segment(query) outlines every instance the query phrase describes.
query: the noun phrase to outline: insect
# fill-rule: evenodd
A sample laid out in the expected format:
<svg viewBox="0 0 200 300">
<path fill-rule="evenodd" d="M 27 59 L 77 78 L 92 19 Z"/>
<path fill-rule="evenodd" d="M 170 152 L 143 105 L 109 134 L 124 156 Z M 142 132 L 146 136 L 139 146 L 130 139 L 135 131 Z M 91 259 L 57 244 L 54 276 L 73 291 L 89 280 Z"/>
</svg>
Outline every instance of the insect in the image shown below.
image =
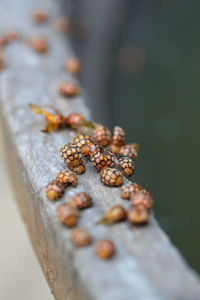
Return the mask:
<svg viewBox="0 0 200 300">
<path fill-rule="evenodd" d="M 84 163 L 82 162 L 81 164 L 76 167 L 73 167 L 73 171 L 78 175 L 80 175 L 84 173 L 86 169 Z"/>
<path fill-rule="evenodd" d="M 90 160 L 93 164 L 96 169 L 99 170 L 100 170 L 106 166 L 107 162 L 107 158 L 105 154 L 103 153 L 105 152 L 96 152 L 91 156 Z"/>
<path fill-rule="evenodd" d="M 95 127 L 95 123 L 94 123 L 91 121 L 85 120 L 85 119 L 81 114 L 77 113 L 71 113 L 66 117 L 65 121 L 67 125 L 68 126 L 73 129 L 78 130 L 83 133 L 84 129 L 85 131 L 89 131 L 91 130 Z"/>
<path fill-rule="evenodd" d="M 10 31 L 12 32 L 8 32 L 5 36 L 5 37 L 7 41 L 7 43 L 13 42 L 14 41 L 18 39 L 19 39 L 20 35 L 20 33 L 16 31 Z"/>
<path fill-rule="evenodd" d="M 101 240 L 97 243 L 96 248 L 96 253 L 99 258 L 104 259 L 108 259 L 112 257 L 114 255 L 115 251 L 115 247 L 114 243 L 110 240 L 106 239 L 102 239 L 104 240 Z"/>
<path fill-rule="evenodd" d="M 116 206 L 111 207 L 100 220 L 97 224 L 111 224 L 125 220 L 127 217 L 127 213 L 123 206 L 119 205 L 114 205 Z"/>
<path fill-rule="evenodd" d="M 112 141 L 112 144 L 118 146 L 123 146 L 125 143 L 125 132 L 121 127 L 117 126 L 116 127 L 115 125 L 114 130 Z"/>
<path fill-rule="evenodd" d="M 48 20 L 48 16 L 47 12 L 40 10 L 36 11 L 32 14 L 32 16 L 33 20 L 37 23 L 41 23 L 40 24 L 44 23 Z"/>
<path fill-rule="evenodd" d="M 64 184 L 66 187 L 69 183 L 70 184 L 75 187 L 77 185 L 78 179 L 76 175 L 76 174 L 71 171 L 60 171 L 56 176 L 56 180 L 62 184 Z"/>
<path fill-rule="evenodd" d="M 132 159 L 136 159 L 138 155 L 138 154 L 135 148 L 132 144 L 127 144 L 123 146 L 122 146 L 119 153 L 120 155 L 128 157 Z"/>
<path fill-rule="evenodd" d="M 32 109 L 30 110 L 36 114 L 39 114 L 44 116 L 47 122 L 47 123 L 46 127 L 42 130 L 41 131 L 46 133 L 54 131 L 62 127 L 66 126 L 65 121 L 65 119 L 59 111 L 55 109 L 51 109 L 53 110 L 53 113 L 48 112 L 48 111 L 41 107 L 37 105 L 33 104 L 29 104 L 29 108 Z"/>
<path fill-rule="evenodd" d="M 52 180 L 54 181 L 49 182 L 46 187 L 46 195 L 49 200 L 54 201 L 61 197 L 63 195 L 65 186 L 61 183 L 56 180 Z"/>
<path fill-rule="evenodd" d="M 121 157 L 119 160 L 119 165 L 122 170 L 123 174 L 127 177 L 129 177 L 134 173 L 135 167 L 135 166 L 131 158 L 127 157 Z"/>
<path fill-rule="evenodd" d="M 89 194 L 88 194 L 84 192 L 76 194 L 72 199 L 71 199 L 69 203 L 70 205 L 79 209 L 84 209 L 92 206 L 92 199 Z"/>
<path fill-rule="evenodd" d="M 109 146 L 110 150 L 116 155 L 118 155 L 120 153 L 121 147 L 122 146 L 118 146 L 111 143 Z"/>
<path fill-rule="evenodd" d="M 77 146 L 81 148 L 91 142 L 90 137 L 87 135 L 86 135 L 81 134 L 77 135 L 74 139 L 73 143 L 77 145 Z"/>
<path fill-rule="evenodd" d="M 93 132 L 93 137 L 95 141 L 99 144 L 103 146 L 108 146 L 110 144 L 111 140 L 111 132 L 108 130 L 109 129 L 101 125 L 97 125 Z"/>
<path fill-rule="evenodd" d="M 66 163 L 68 167 L 77 167 L 84 164 L 82 160 L 83 154 L 82 156 L 81 148 L 80 148 L 75 144 L 68 143 L 63 146 L 60 151 L 62 156 Z"/>
<path fill-rule="evenodd" d="M 124 199 L 129 199 L 131 198 L 131 194 L 135 192 L 139 192 L 139 191 L 143 190 L 142 186 L 138 185 L 140 184 L 134 183 L 130 183 L 125 185 L 121 188 L 121 197 Z"/>
<path fill-rule="evenodd" d="M 123 178 L 121 172 L 114 168 L 103 168 L 100 172 L 101 179 L 104 184 L 108 186 L 120 186 L 123 182 Z"/>
<path fill-rule="evenodd" d="M 82 151 L 83 155 L 88 156 L 91 158 L 92 158 L 92 157 L 95 153 L 102 152 L 103 152 L 103 148 L 99 145 L 100 144 L 94 143 L 90 141 L 89 143 L 88 141 L 88 144 L 83 146 L 82 149 Z"/>
<path fill-rule="evenodd" d="M 65 64 L 65 69 L 69 72 L 73 74 L 76 74 L 80 72 L 81 66 L 80 60 L 76 57 L 72 57 L 66 61 Z"/>
<path fill-rule="evenodd" d="M 47 124 L 46 128 L 41 131 L 46 133 L 60 129 L 60 128 L 69 127 L 76 130 L 84 127 L 89 128 L 93 128 L 94 126 L 93 122 L 85 120 L 85 119 L 81 114 L 77 113 L 72 113 L 70 114 L 66 117 L 61 114 L 58 110 L 54 108 L 50 105 L 45 105 L 50 108 L 51 108 L 52 112 L 47 111 L 46 109 L 42 107 L 35 104 L 29 104 L 29 109 L 36 114 L 39 114 L 44 116 L 47 122 Z"/>
<path fill-rule="evenodd" d="M 20 36 L 19 32 L 15 31 L 11 31 L 0 37 L 0 48 L 2 48 L 8 45 L 9 43 L 14 41 L 18 39 Z"/>
<path fill-rule="evenodd" d="M 106 166 L 111 167 L 115 167 L 116 163 L 116 158 L 113 152 L 109 150 L 106 150 L 104 153 L 105 156 L 107 161 L 106 162 Z"/>
<path fill-rule="evenodd" d="M 70 206 L 69 204 L 65 203 L 66 204 L 61 204 L 61 205 L 57 207 L 57 216 L 59 221 L 64 225 L 68 227 L 72 227 L 76 225 L 78 221 L 80 215 L 78 210 L 74 207 Z"/>
<path fill-rule="evenodd" d="M 6 36 L 1 36 L 0 39 L 0 48 L 1 48 L 5 47 L 8 43 L 7 38 L 6 40 Z"/>
<path fill-rule="evenodd" d="M 81 114 L 77 113 L 72 113 L 67 116 L 65 121 L 68 126 L 74 129 L 76 129 L 81 126 L 85 123 L 85 119 Z"/>
<path fill-rule="evenodd" d="M 146 209 L 148 209 L 152 208 L 153 204 L 153 198 L 150 193 L 145 190 L 142 190 L 136 193 L 132 193 L 131 196 L 131 201 L 134 207 L 142 206 L 143 207 Z"/>
<path fill-rule="evenodd" d="M 46 53 L 48 50 L 48 44 L 46 39 L 39 37 L 34 37 L 36 38 L 32 38 L 30 41 L 30 46 L 37 52 L 41 54 Z"/>
<path fill-rule="evenodd" d="M 78 86 L 74 83 L 70 82 L 63 82 L 60 84 L 59 91 L 60 95 L 61 95 L 65 97 L 69 97 L 71 98 L 76 96 L 79 95 L 79 90 Z"/>
<path fill-rule="evenodd" d="M 135 207 L 131 209 L 128 215 L 128 220 L 132 223 L 137 225 L 141 225 L 147 223 L 149 220 L 149 214 L 148 210 L 143 207 L 139 206 L 137 207 Z"/>
<path fill-rule="evenodd" d="M 73 243 L 76 247 L 83 247 L 87 246 L 92 243 L 92 238 L 91 236 L 85 229 L 81 228 L 76 228 L 72 231 L 71 235 L 71 239 Z"/>
</svg>

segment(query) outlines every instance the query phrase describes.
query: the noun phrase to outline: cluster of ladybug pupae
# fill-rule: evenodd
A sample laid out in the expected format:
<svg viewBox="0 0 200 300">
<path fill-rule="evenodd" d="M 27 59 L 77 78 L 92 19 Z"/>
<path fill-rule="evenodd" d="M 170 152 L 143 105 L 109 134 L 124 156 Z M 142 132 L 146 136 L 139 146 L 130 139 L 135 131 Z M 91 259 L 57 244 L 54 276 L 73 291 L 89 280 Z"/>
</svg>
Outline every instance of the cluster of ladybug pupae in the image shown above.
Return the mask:
<svg viewBox="0 0 200 300">
<path fill-rule="evenodd" d="M 134 174 L 135 168 L 134 160 L 138 157 L 139 144 L 135 143 L 131 144 L 125 144 L 125 132 L 121 127 L 116 126 L 111 134 L 110 130 L 104 126 L 87 120 L 79 113 L 72 113 L 66 116 L 50 106 L 51 111 L 34 104 L 28 105 L 32 111 L 37 114 L 43 115 L 46 121 L 46 126 L 42 131 L 46 133 L 58 130 L 61 128 L 69 128 L 79 132 L 72 142 L 64 145 L 61 149 L 61 155 L 65 162 L 69 170 L 64 170 L 58 173 L 55 177 L 46 187 L 46 195 L 49 200 L 54 201 L 62 197 L 65 189 L 71 185 L 74 187 L 78 184 L 78 179 L 77 175 L 83 174 L 86 170 L 86 162 L 89 161 L 94 167 L 100 176 L 102 183 L 108 186 L 113 187 L 121 186 L 124 181 L 123 177 L 129 177 Z M 116 205 L 107 210 L 105 214 L 98 222 L 98 224 L 111 224 L 127 220 L 131 223 L 139 225 L 149 222 L 149 213 L 153 203 L 153 199 L 150 193 L 135 183 L 129 183 L 121 188 L 121 198 L 130 200 L 131 204 L 129 212 L 121 205 Z M 64 226 L 74 228 L 71 235 L 71 240 L 76 247 L 83 247 L 92 243 L 94 238 L 84 229 L 77 226 L 81 211 L 94 205 L 92 199 L 87 193 L 83 192 L 74 195 L 68 202 L 62 204 L 57 207 L 57 215 L 58 219 Z M 80 89 L 76 83 L 69 81 L 62 81 L 57 90 L 60 95 L 66 99 L 72 99 L 80 94 Z M 100 258 L 105 259 L 112 257 L 115 252 L 115 246 L 113 242 L 104 238 L 98 242 L 96 246 L 96 253 Z M 49 46 L 49 42 L 44 37 L 38 36 L 30 39 L 29 44 L 35 52 L 43 55 L 48 52 Z M 68 72 L 72 74 L 79 74 L 81 67 L 81 63 L 77 57 L 72 57 L 64 62 L 63 68 Z M 43 24 L 49 21 L 49 15 L 44 11 L 37 11 L 32 14 L 33 21 L 37 24 Z M 69 20 L 62 18 L 56 21 L 55 28 L 61 32 L 69 31 L 71 25 Z M 0 49 L 13 40 L 18 39 L 18 34 L 14 32 L 4 37 L 0 38 Z M 0 70 L 4 67 L 3 55 L 0 55 Z"/>
<path fill-rule="evenodd" d="M 123 184 L 123 175 L 127 177 L 131 176 L 134 172 L 135 168 L 133 160 L 137 157 L 138 144 L 125 145 L 125 135 L 124 131 L 120 126 L 115 126 L 113 136 L 105 126 L 94 124 L 94 128 L 91 136 L 79 133 L 72 142 L 65 145 L 61 148 L 61 154 L 67 166 L 71 171 L 79 175 L 86 171 L 85 162 L 90 161 L 99 174 L 103 183 L 108 186 L 119 186 Z M 122 205 L 116 205 L 110 208 L 98 222 L 97 224 L 111 224 L 127 220 L 131 223 L 139 225 L 148 223 L 150 210 L 153 204 L 153 199 L 150 193 L 148 192 L 139 185 L 135 183 L 129 183 L 121 188 L 121 198 L 131 200 L 131 205 L 128 212 Z M 61 223 L 69 227 L 77 225 L 80 209 L 86 208 L 92 206 L 92 202 L 91 197 L 78 194 L 75 198 L 68 202 L 59 206 L 57 212 L 58 217 Z M 92 242 L 92 238 L 86 230 L 79 228 L 72 231 L 72 240 L 75 246 L 80 247 L 88 245 Z M 98 244 L 96 251 L 101 258 L 109 258 L 114 254 L 115 250 L 114 244 L 110 241 L 104 240 L 102 244 L 108 252 L 101 250 L 101 243 Z M 72 123 L 74 130 L 81 127 L 75 125 L 74 121 Z M 123 156 L 123 149 L 126 149 L 127 156 Z M 106 243 L 110 244 L 106 248 Z"/>
<path fill-rule="evenodd" d="M 131 209 L 128 214 L 128 218 L 131 223 L 136 224 L 144 224 L 148 222 L 149 221 L 150 209 L 152 208 L 153 204 L 153 198 L 151 194 L 140 186 L 139 184 L 133 183 L 129 183 L 121 188 L 121 197 L 124 199 L 131 200 Z"/>
<path fill-rule="evenodd" d="M 72 143 L 65 144 L 61 149 L 61 154 L 68 168 L 75 172 L 77 174 L 81 174 L 85 172 L 85 161 L 90 161 L 94 168 L 99 172 L 102 183 L 108 186 L 119 186 L 123 184 L 123 176 L 130 177 L 134 173 L 135 167 L 134 163 L 132 159 L 136 157 L 135 144 L 125 145 L 125 136 L 124 132 L 122 128 L 117 126 L 114 128 L 113 137 L 110 131 L 105 127 L 101 125 L 95 125 L 91 136 L 80 134 L 75 137 Z M 126 152 L 127 156 L 124 156 L 122 150 L 127 146 L 129 146 L 131 150 L 130 152 Z M 115 145 L 119 149 L 117 154 L 115 148 L 115 153 L 111 150 Z"/>
<path fill-rule="evenodd" d="M 88 135 L 80 133 L 75 137 L 72 143 L 67 143 L 60 149 L 61 155 L 70 171 L 63 171 L 58 174 L 55 179 L 46 186 L 46 193 L 48 198 L 55 200 L 62 196 L 65 187 L 72 183 L 74 187 L 77 183 L 77 175 L 83 174 L 86 169 L 86 162 L 88 161 L 93 165 L 100 177 L 103 184 L 112 187 L 116 187 L 123 184 L 123 176 L 129 177 L 135 172 L 135 165 L 133 160 L 137 157 L 137 153 L 139 149 L 139 145 L 135 143 L 133 144 L 125 144 L 125 132 L 121 127 L 117 126 L 113 129 L 113 136 L 108 128 L 85 120 L 81 115 L 74 113 L 62 118 L 69 128 L 80 131 L 82 127 L 89 127 L 89 131 L 93 134 Z M 116 205 L 110 208 L 98 222 L 97 224 L 111 224 L 127 220 L 131 223 L 139 225 L 148 223 L 150 210 L 153 204 L 153 199 L 150 193 L 148 192 L 139 185 L 135 183 L 130 183 L 121 188 L 121 198 L 131 200 L 131 205 L 128 212 L 122 205 Z M 62 224 L 68 227 L 72 227 L 77 225 L 80 215 L 80 210 L 87 208 L 92 206 L 92 199 L 87 193 L 81 193 L 76 195 L 68 202 L 60 205 L 57 209 L 57 217 Z M 77 247 L 83 247 L 92 243 L 93 239 L 89 233 L 84 228 L 76 228 L 72 233 L 71 237 L 73 244 Z M 99 257 L 103 259 L 111 258 L 115 251 L 115 247 L 112 241 L 106 240 L 102 240 L 96 247 L 96 252 Z M 42 109 L 37 107 L 33 109 Z"/>
<path fill-rule="evenodd" d="M 50 182 L 48 184 L 46 187 L 46 196 L 47 196 L 49 200 L 54 201 L 61 197 L 63 195 L 64 191 L 67 186 L 71 185 L 75 187 L 77 185 L 78 179 L 75 173 L 74 173 L 70 171 L 60 171 L 56 176 L 56 178 Z"/>
<path fill-rule="evenodd" d="M 78 134 L 71 143 L 66 144 L 60 149 L 61 155 L 70 171 L 63 171 L 59 172 L 54 180 L 47 185 L 46 190 L 47 197 L 51 200 L 56 200 L 62 196 L 65 187 L 71 184 L 76 187 L 78 181 L 77 176 L 83 174 L 86 169 L 86 161 L 90 161 L 100 176 L 102 182 L 108 186 L 119 186 L 123 184 L 123 175 L 127 177 L 131 176 L 134 172 L 135 168 L 133 159 L 137 157 L 137 151 L 139 148 L 137 144 L 131 144 L 127 146 L 131 149 L 128 156 L 123 156 L 121 150 L 125 148 L 125 134 L 123 128 L 116 126 L 112 135 L 108 129 L 101 125 L 93 125 L 92 135 Z M 116 205 L 110 208 L 97 224 L 111 224 L 127 220 L 135 224 L 143 224 L 148 222 L 149 212 L 153 201 L 149 193 L 144 190 L 138 185 L 133 183 L 122 187 L 122 198 L 131 199 L 133 206 L 128 213 L 122 205 Z M 57 216 L 59 220 L 64 226 L 71 227 L 77 226 L 81 210 L 92 206 L 92 199 L 87 193 L 79 193 L 66 203 L 60 205 L 57 209 Z M 73 244 L 77 247 L 83 247 L 92 243 L 93 239 L 91 235 L 84 229 L 78 227 L 73 230 L 71 237 Z M 96 247 L 96 252 L 99 257 L 103 259 L 111 258 L 115 251 L 115 247 L 112 241 L 106 240 L 102 240 Z M 82 124 L 87 121 L 79 115 L 72 114 L 66 117 L 68 124 L 71 128 L 80 130 Z"/>
<path fill-rule="evenodd" d="M 153 198 L 151 194 L 139 185 L 135 183 L 129 183 L 121 188 L 121 197 L 124 199 L 131 200 L 131 206 L 129 211 L 127 211 L 124 207 L 120 205 L 116 205 L 110 208 L 105 214 L 99 221 L 97 224 L 111 224 L 123 221 L 128 219 L 129 222 L 138 225 L 140 225 L 148 223 L 149 219 L 150 209 L 152 208 L 153 204 Z"/>
<path fill-rule="evenodd" d="M 89 232 L 85 229 L 80 227 L 76 227 L 82 210 L 89 208 L 93 205 L 92 199 L 89 194 L 83 192 L 77 194 L 71 198 L 69 202 L 59 205 L 57 209 L 57 215 L 58 219 L 64 226 L 68 227 L 75 227 L 75 229 L 73 229 L 71 235 L 71 239 L 75 247 L 79 247 L 78 248 L 87 246 L 93 243 L 93 238 Z M 106 239 L 101 239 L 96 245 L 96 254 L 102 259 L 108 259 L 112 257 L 115 252 L 115 247 L 113 242 Z"/>
<path fill-rule="evenodd" d="M 59 222 L 61 222 L 63 226 L 70 228 L 74 228 L 71 234 L 71 239 L 75 247 L 84 247 L 90 245 L 93 241 L 93 239 L 89 232 L 85 229 L 80 227 L 76 227 L 77 224 L 80 217 L 81 211 L 90 207 L 94 204 L 89 194 L 82 192 L 74 195 L 69 201 L 58 206 L 56 211 Z M 70 185 L 75 186 L 77 185 L 78 181 L 77 175 L 71 171 L 62 171 L 57 174 L 55 179 L 49 183 L 46 187 L 46 194 L 49 200 L 54 201 L 62 196 L 65 188 Z M 104 239 L 98 242 L 96 246 L 96 253 L 100 258 L 105 259 L 112 257 L 115 251 L 114 243 L 108 240 Z"/>
</svg>

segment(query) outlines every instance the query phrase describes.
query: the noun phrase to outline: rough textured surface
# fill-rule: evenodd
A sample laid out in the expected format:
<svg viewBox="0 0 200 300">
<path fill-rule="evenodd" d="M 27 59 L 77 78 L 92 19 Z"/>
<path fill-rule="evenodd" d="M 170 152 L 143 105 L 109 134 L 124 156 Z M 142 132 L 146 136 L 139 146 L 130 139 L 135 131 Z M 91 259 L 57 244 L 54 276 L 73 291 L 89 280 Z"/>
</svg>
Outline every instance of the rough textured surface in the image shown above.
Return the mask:
<svg viewBox="0 0 200 300">
<path fill-rule="evenodd" d="M 91 166 L 87 164 L 87 172 L 79 177 L 79 183 L 77 188 L 69 187 L 61 201 L 53 203 L 46 199 L 44 189 L 48 181 L 52 180 L 57 172 L 65 167 L 58 151 L 63 144 L 72 140 L 75 133 L 65 130 L 47 135 L 40 132 L 44 125 L 42 118 L 31 113 L 28 108 L 28 103 L 48 104 L 53 103 L 66 114 L 73 111 L 80 112 L 86 117 L 91 117 L 83 102 L 84 95 L 81 90 L 81 97 L 71 100 L 66 100 L 58 95 L 57 90 L 60 81 L 64 79 L 73 79 L 63 71 L 63 61 L 72 53 L 69 44 L 65 42 L 63 37 L 55 32 L 52 26 L 53 20 L 46 25 L 40 27 L 31 23 L 30 16 L 32 11 L 44 4 L 52 13 L 52 19 L 59 15 L 59 10 L 55 1 L 1 0 L 0 15 L 6 16 L 4 24 L 1 28 L 1 32 L 17 27 L 24 35 L 23 43 L 16 42 L 7 47 L 6 54 L 7 69 L 1 73 L 0 82 L 2 116 L 8 149 L 9 162 L 13 179 L 16 189 L 19 206 L 24 220 L 27 226 L 31 240 L 51 289 L 56 299 L 62 300 L 67 299 L 124 300 L 137 299 L 142 300 L 196 299 L 200 299 L 200 286 L 198 277 L 188 266 L 152 217 L 148 227 L 140 228 L 130 226 L 126 223 L 107 227 L 94 225 L 108 207 L 118 203 L 128 206 L 130 202 L 120 199 L 120 189 L 106 187 L 101 184 L 99 176 Z M 94 244 L 84 249 L 75 249 L 69 240 L 71 231 L 61 226 L 56 219 L 55 212 L 57 205 L 66 201 L 74 194 L 83 191 L 89 191 L 93 198 L 95 205 L 82 213 L 79 224 L 89 230 L 94 237 Z M 110 238 L 115 242 L 117 249 L 117 255 L 110 261 L 103 262 L 95 256 L 94 245 L 101 238 Z M 25 42 L 29 37 L 41 33 L 49 39 L 50 53 L 41 56 L 34 53 Z"/>
</svg>

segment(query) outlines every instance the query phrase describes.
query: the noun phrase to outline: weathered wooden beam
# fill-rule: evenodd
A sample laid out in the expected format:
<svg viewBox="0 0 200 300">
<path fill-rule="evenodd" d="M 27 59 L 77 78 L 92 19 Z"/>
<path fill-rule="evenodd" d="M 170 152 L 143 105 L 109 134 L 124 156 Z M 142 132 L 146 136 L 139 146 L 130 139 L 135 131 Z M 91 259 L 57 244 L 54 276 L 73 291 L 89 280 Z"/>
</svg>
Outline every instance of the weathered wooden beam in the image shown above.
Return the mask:
<svg viewBox="0 0 200 300">
<path fill-rule="evenodd" d="M 86 173 L 79 177 L 79 183 L 77 188 L 68 188 L 63 198 L 55 204 L 46 199 L 44 189 L 46 185 L 64 165 L 58 150 L 65 143 L 72 140 L 75 133 L 65 130 L 47 135 L 40 132 L 43 122 L 40 117 L 33 116 L 28 109 L 28 104 L 32 102 L 40 105 L 45 104 L 53 104 L 66 114 L 74 111 L 82 113 L 85 117 L 90 118 L 90 114 L 84 103 L 84 92 L 81 90 L 81 96 L 73 100 L 65 100 L 57 94 L 58 84 L 64 79 L 73 79 L 63 69 L 63 61 L 72 54 L 69 42 L 53 29 L 52 23 L 60 14 L 58 3 L 54 1 L 24 0 L 1 0 L 0 15 L 2 22 L 1 33 L 17 27 L 25 38 L 23 42 L 15 42 L 8 46 L 5 53 L 6 69 L 1 74 L 0 78 L 1 110 L 10 171 L 16 191 L 18 204 L 32 243 L 50 287 L 56 299 L 89 300 L 128 300 L 133 299 L 146 300 L 193 299 L 200 299 L 200 288 L 199 279 L 195 272 L 191 270 L 152 216 L 149 225 L 143 228 L 136 228 L 125 223 L 107 227 L 94 225 L 106 209 L 114 204 L 119 203 L 128 206 L 128 201 L 121 200 L 119 188 L 110 188 L 103 186 L 100 182 L 99 176 L 88 163 Z M 89 230 L 94 238 L 94 244 L 86 248 L 77 250 L 72 245 L 70 241 L 70 230 L 62 227 L 55 216 L 56 207 L 79 191 L 89 191 L 94 201 L 94 207 L 86 210 L 82 213 L 79 224 Z M 109 261 L 102 261 L 95 256 L 94 245 L 101 238 L 109 238 L 115 242 L 117 249 L 115 257 Z M 42 56 L 34 53 L 25 42 L 27 38 L 41 33 L 47 37 L 50 49 L 49 53 Z M 29 18 L 34 9 L 44 5 L 50 11 L 52 20 L 41 28 L 33 24 Z"/>
</svg>

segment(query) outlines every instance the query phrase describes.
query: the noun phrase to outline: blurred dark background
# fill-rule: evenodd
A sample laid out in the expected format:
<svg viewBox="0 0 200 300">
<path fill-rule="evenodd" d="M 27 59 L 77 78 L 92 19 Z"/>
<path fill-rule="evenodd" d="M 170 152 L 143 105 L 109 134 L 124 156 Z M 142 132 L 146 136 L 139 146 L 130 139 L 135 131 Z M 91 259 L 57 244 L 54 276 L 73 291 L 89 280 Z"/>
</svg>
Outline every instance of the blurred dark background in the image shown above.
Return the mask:
<svg viewBox="0 0 200 300">
<path fill-rule="evenodd" d="M 83 61 L 83 71 L 80 79 L 88 94 L 88 104 L 92 108 L 94 120 L 102 122 L 109 126 L 120 125 L 127 131 L 127 142 L 139 142 L 141 146 L 136 173 L 133 180 L 141 184 L 152 192 L 155 198 L 155 205 L 154 212 L 160 224 L 183 254 L 193 268 L 200 272 L 200 262 L 199 257 L 200 247 L 199 234 L 200 220 L 199 216 L 200 204 L 198 184 L 199 176 L 199 156 L 200 148 L 199 133 L 200 89 L 199 85 L 200 63 L 200 21 L 199 17 L 200 1 L 169 0 L 165 1 L 97 0 L 72 0 L 70 9 L 66 9 L 72 20 L 72 38 L 76 53 Z"/>
</svg>

